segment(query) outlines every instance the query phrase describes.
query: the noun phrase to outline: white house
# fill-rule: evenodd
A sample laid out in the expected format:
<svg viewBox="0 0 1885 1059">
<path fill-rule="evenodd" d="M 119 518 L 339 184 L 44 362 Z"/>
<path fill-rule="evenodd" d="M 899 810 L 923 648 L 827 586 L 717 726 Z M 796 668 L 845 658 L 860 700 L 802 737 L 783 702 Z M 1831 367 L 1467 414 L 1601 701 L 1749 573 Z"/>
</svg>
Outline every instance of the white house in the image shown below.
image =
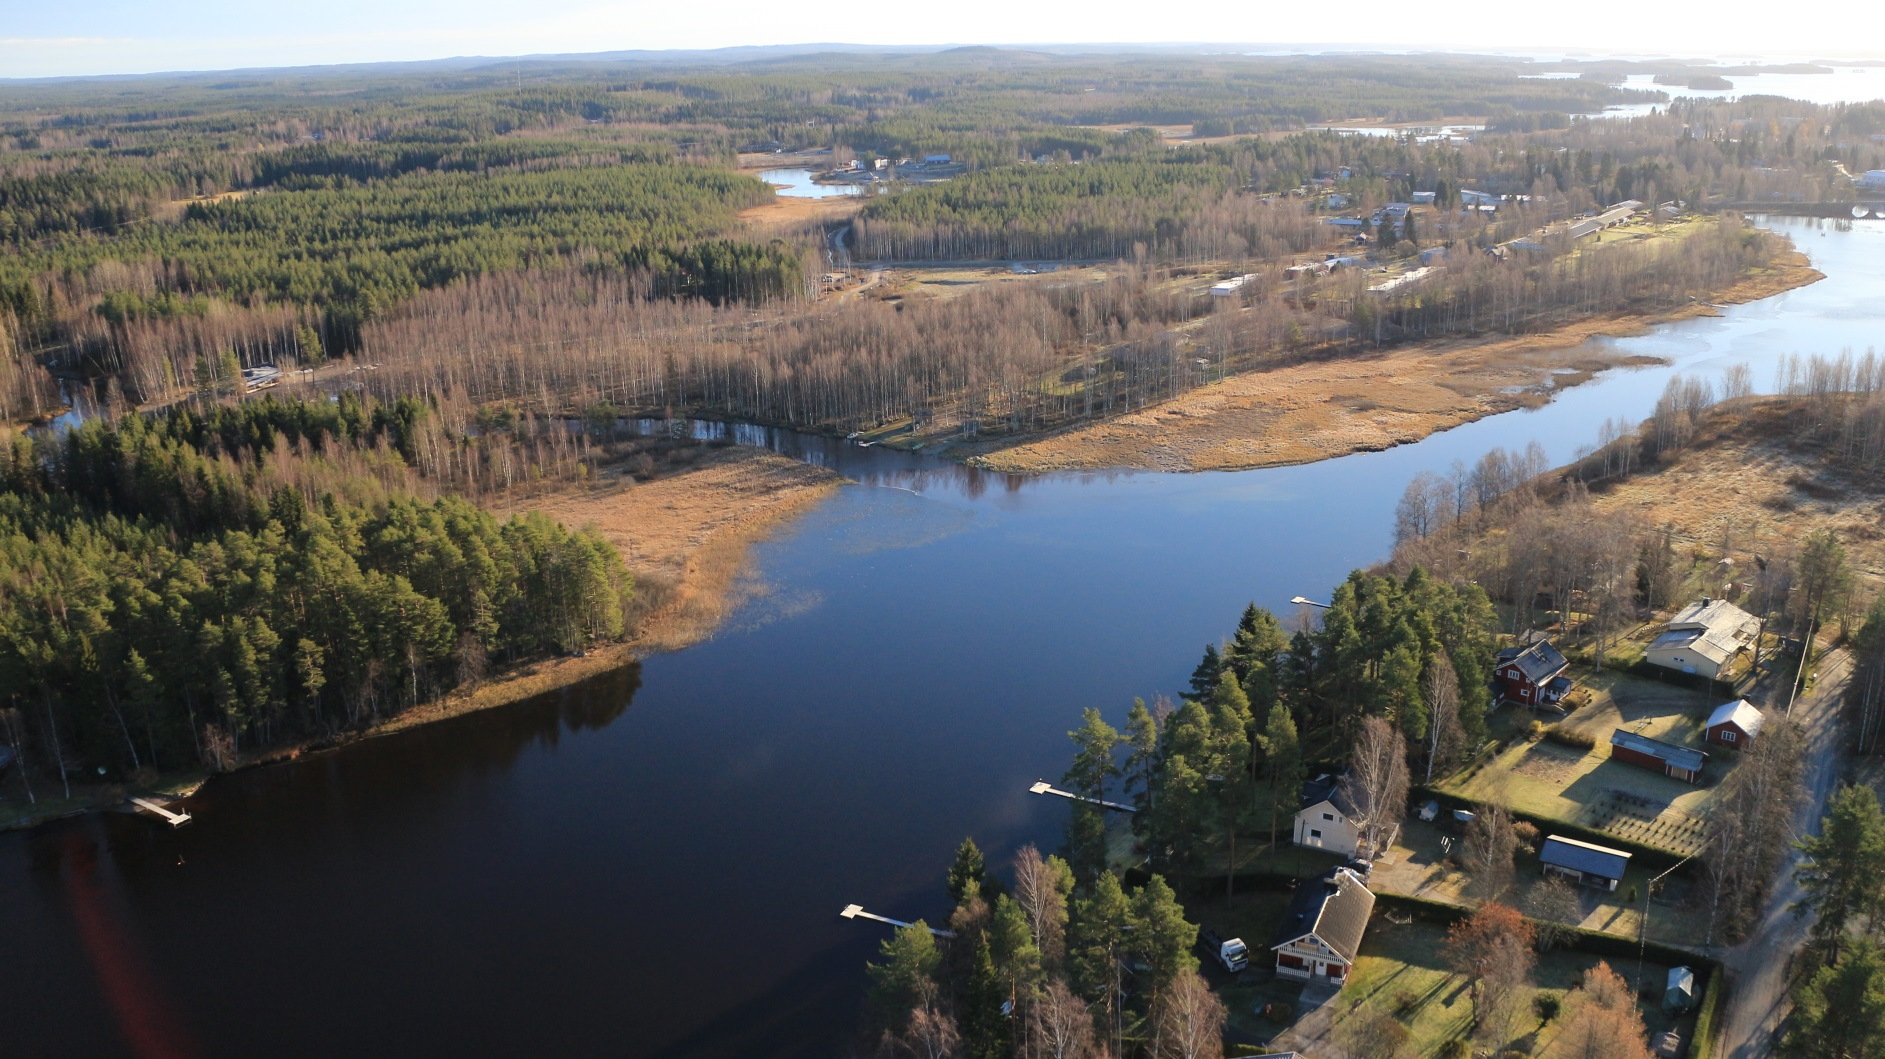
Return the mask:
<svg viewBox="0 0 1885 1059">
<path fill-rule="evenodd" d="M 1339 987 L 1346 982 L 1362 942 L 1376 900 L 1358 875 L 1345 868 L 1337 868 L 1319 878 L 1300 882 L 1270 947 L 1276 955 L 1276 973 L 1279 978 L 1325 982 Z"/>
<path fill-rule="evenodd" d="M 1306 784 L 1302 791 L 1301 808 L 1295 816 L 1293 840 L 1296 845 L 1323 850 L 1349 857 L 1355 857 L 1361 845 L 1360 822 L 1354 819 L 1353 807 L 1343 789 L 1340 777 L 1324 774 Z"/>
<path fill-rule="evenodd" d="M 1753 646 L 1761 625 L 1756 618 L 1725 600 L 1705 597 L 1681 610 L 1647 648 L 1645 658 L 1649 663 L 1680 672 L 1717 679 L 1728 670 L 1736 654 Z"/>
</svg>

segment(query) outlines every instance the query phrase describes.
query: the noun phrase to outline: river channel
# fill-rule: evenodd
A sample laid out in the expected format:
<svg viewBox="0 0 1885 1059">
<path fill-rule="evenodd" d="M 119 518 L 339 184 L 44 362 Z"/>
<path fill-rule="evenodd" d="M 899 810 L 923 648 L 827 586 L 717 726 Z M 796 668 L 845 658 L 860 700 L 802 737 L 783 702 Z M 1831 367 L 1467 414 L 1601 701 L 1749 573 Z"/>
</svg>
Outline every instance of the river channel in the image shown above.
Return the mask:
<svg viewBox="0 0 1885 1059">
<path fill-rule="evenodd" d="M 946 914 L 941 872 L 965 834 L 1003 861 L 1023 843 L 1055 844 L 1066 805 L 1026 794 L 1029 782 L 1061 773 L 1080 708 L 1095 705 L 1120 722 L 1133 696 L 1178 691 L 1206 642 L 1226 633 L 1248 600 L 1283 611 L 1387 553 L 1393 506 L 1412 475 L 1536 440 L 1558 461 L 1592 441 L 1605 416 L 1643 417 L 1672 372 L 1714 374 L 1743 361 L 1766 387 L 1782 355 L 1885 347 L 1885 225 L 1778 222 L 1830 277 L 1814 286 L 1614 343 L 1672 365 L 1609 373 L 1537 410 L 1496 416 L 1400 448 L 1304 466 L 1235 473 L 996 476 L 921 456 L 753 430 L 742 434 L 835 467 L 857 482 L 755 551 L 755 575 L 765 590 L 711 641 L 537 700 L 214 781 L 187 804 L 196 820 L 178 831 L 126 814 L 95 815 L 0 837 L 0 1051 L 17 1056 L 459 1055 L 831 1056 L 854 1022 L 868 960 L 886 928 L 835 915 L 848 902 L 901 919 Z"/>
</svg>

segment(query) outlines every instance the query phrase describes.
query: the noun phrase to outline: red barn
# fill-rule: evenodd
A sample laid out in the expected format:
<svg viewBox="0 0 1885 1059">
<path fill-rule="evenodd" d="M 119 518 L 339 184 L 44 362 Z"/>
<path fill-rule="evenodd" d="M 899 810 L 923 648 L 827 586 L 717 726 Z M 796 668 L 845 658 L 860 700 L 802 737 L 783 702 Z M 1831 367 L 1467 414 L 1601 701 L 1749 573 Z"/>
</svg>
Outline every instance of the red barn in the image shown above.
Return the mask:
<svg viewBox="0 0 1885 1059">
<path fill-rule="evenodd" d="M 1572 682 L 1563 675 L 1569 663 L 1548 639 L 1526 645 L 1515 645 L 1501 650 L 1496 657 L 1495 676 L 1501 697 L 1531 707 L 1554 706 L 1571 690 Z"/>
<path fill-rule="evenodd" d="M 1762 726 L 1764 718 L 1759 709 L 1743 699 L 1718 706 L 1711 714 L 1706 725 L 1706 739 L 1708 743 L 1739 749 L 1749 749 Z"/>
<path fill-rule="evenodd" d="M 1660 772 L 1668 777 L 1691 783 L 1699 782 L 1707 755 L 1701 751 L 1664 742 L 1621 729 L 1616 729 L 1611 740 L 1611 756 L 1613 760 L 1621 761 Z"/>
</svg>

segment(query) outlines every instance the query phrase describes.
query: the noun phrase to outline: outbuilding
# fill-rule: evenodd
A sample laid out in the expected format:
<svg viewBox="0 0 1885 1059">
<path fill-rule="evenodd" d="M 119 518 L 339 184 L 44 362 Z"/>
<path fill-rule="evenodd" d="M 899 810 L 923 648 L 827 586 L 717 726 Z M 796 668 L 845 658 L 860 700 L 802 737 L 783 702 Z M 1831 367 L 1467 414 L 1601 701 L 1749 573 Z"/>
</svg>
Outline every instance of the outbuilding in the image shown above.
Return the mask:
<svg viewBox="0 0 1885 1059">
<path fill-rule="evenodd" d="M 1663 1011 L 1673 1014 L 1682 1014 L 1692 1009 L 1695 1004 L 1695 975 L 1692 969 L 1686 965 L 1669 969 L 1662 1004 Z"/>
<path fill-rule="evenodd" d="M 1539 854 L 1544 874 L 1565 876 L 1580 885 L 1614 892 L 1626 872 L 1631 857 L 1630 853 L 1563 836 L 1548 836 L 1541 847 Z"/>
<path fill-rule="evenodd" d="M 1614 731 L 1611 742 L 1611 758 L 1657 771 L 1669 777 L 1690 783 L 1698 782 L 1707 757 L 1702 751 L 1661 741 L 1619 728 Z"/>
<path fill-rule="evenodd" d="M 1743 698 L 1717 707 L 1711 714 L 1706 725 L 1706 742 L 1738 749 L 1749 749 L 1764 723 L 1764 717 L 1760 710 Z"/>
</svg>

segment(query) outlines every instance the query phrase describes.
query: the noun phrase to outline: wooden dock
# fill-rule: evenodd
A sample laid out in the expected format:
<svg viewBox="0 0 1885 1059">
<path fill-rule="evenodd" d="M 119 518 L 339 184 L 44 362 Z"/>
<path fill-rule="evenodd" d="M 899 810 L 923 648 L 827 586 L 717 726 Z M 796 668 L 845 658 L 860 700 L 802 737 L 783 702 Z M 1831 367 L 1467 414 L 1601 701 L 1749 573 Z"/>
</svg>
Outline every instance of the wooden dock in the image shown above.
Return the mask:
<svg viewBox="0 0 1885 1059">
<path fill-rule="evenodd" d="M 171 827 L 177 827 L 191 821 L 192 817 L 187 813 L 177 813 L 152 800 L 139 797 L 134 797 L 129 800 L 136 806 L 158 816 L 168 822 Z"/>
<path fill-rule="evenodd" d="M 1045 781 L 1038 781 L 1028 788 L 1030 793 L 1038 795 L 1052 795 L 1096 805 L 1109 810 L 1131 813 L 1136 812 L 1136 807 L 1114 802 L 1092 798 L 1055 788 Z"/>
<path fill-rule="evenodd" d="M 849 919 L 861 918 L 880 922 L 902 928 L 913 926 L 911 923 L 897 920 L 865 911 L 859 904 L 849 904 L 839 913 L 841 917 Z M 934 936 L 945 938 L 952 938 L 956 936 L 953 932 L 942 930 L 932 927 L 926 927 Z"/>
</svg>

